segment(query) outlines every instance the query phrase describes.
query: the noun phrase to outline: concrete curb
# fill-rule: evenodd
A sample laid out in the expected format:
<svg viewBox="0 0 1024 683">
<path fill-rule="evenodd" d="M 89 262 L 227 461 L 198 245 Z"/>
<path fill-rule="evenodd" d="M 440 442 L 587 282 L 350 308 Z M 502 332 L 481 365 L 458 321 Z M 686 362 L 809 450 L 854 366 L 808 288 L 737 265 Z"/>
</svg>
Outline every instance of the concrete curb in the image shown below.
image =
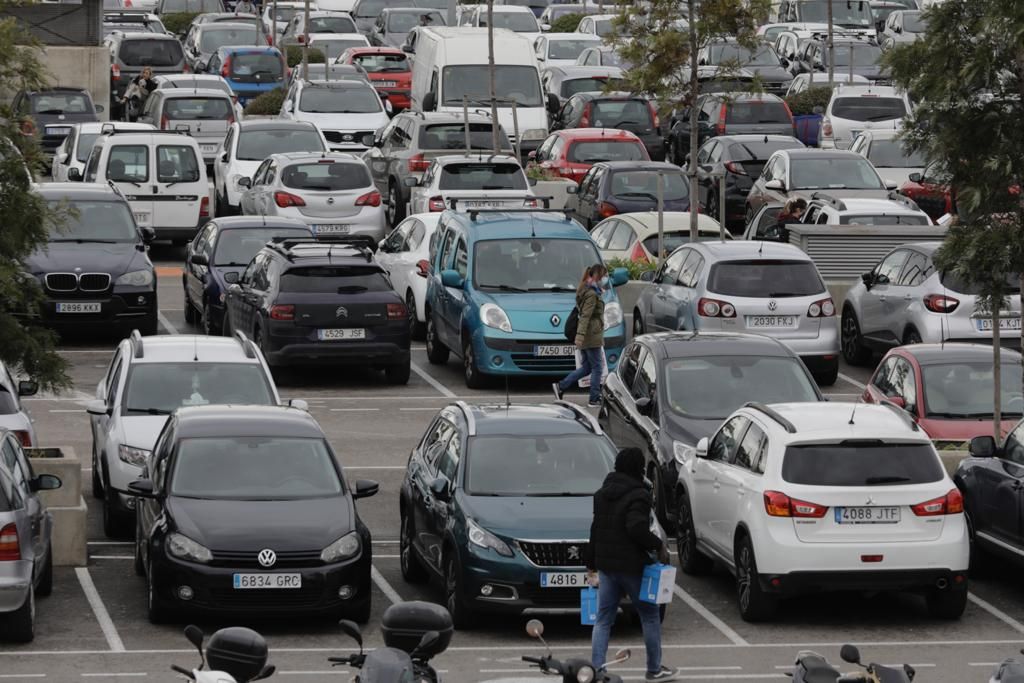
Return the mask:
<svg viewBox="0 0 1024 683">
<path fill-rule="evenodd" d="M 87 506 L 82 494 L 82 475 L 81 462 L 72 448 L 68 447 L 26 449 L 36 474 L 51 474 L 59 477 L 63 484 L 58 490 L 41 492 L 40 497 L 50 513 L 54 524 L 52 539 L 54 564 L 58 566 L 85 566 L 87 562 Z"/>
</svg>

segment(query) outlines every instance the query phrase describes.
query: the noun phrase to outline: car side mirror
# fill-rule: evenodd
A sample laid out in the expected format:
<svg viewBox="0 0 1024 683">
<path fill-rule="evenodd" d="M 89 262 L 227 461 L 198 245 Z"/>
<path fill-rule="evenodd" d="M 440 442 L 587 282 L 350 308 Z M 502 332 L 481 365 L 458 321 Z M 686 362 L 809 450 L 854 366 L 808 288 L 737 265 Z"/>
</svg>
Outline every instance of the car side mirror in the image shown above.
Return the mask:
<svg viewBox="0 0 1024 683">
<path fill-rule="evenodd" d="M 575 195 L 579 193 L 579 186 L 575 184 L 570 184 L 565 189 L 566 194 L 571 195 Z"/>
<path fill-rule="evenodd" d="M 765 182 L 765 189 L 779 191 L 785 191 L 785 184 L 782 180 L 776 179 Z"/>
<path fill-rule="evenodd" d="M 653 411 L 653 402 L 651 398 L 647 397 L 644 397 L 637 400 L 635 404 L 638 413 L 643 416 L 650 416 Z"/>
<path fill-rule="evenodd" d="M 787 67 L 788 68 L 790 64 L 789 59 L 785 57 L 780 57 L 780 63 L 783 67 Z"/>
<path fill-rule="evenodd" d="M 707 437 L 702 437 L 698 442 L 695 448 L 695 453 L 696 457 L 701 458 L 706 458 L 708 455 L 709 441 Z"/>
<path fill-rule="evenodd" d="M 240 277 L 238 272 L 231 271 L 224 274 L 224 278 L 226 283 L 233 284 L 239 282 Z"/>
<path fill-rule="evenodd" d="M 904 398 L 900 396 L 892 396 L 885 399 L 890 403 L 901 409 L 906 409 L 906 403 Z"/>
<path fill-rule="evenodd" d="M 220 155 L 220 161 L 226 163 L 228 162 L 228 155 L 227 150 Z"/>
<path fill-rule="evenodd" d="M 341 620 L 339 623 L 340 630 L 351 638 L 362 648 L 363 640 L 360 629 L 356 623 L 348 620 Z"/>
<path fill-rule="evenodd" d="M 443 286 L 458 289 L 464 288 L 464 279 L 456 270 L 443 270 L 441 273 L 441 281 Z"/>
<path fill-rule="evenodd" d="M 561 106 L 560 100 L 556 94 L 552 93 L 547 93 L 547 109 L 552 115 L 556 115 L 559 111 Z"/>
<path fill-rule="evenodd" d="M 894 182 L 890 181 L 886 181 L 884 184 L 886 190 L 891 191 L 898 189 L 898 184 Z"/>
<path fill-rule="evenodd" d="M 866 288 L 869 289 L 872 287 L 875 282 L 874 272 L 868 272 L 861 275 L 861 279 Z"/>
<path fill-rule="evenodd" d="M 236 183 L 238 188 L 245 188 L 247 189 L 252 187 L 252 179 L 248 177 L 243 177 L 238 179 Z"/>
<path fill-rule="evenodd" d="M 422 102 L 422 109 L 429 112 L 436 110 L 436 95 L 431 92 L 425 95 Z"/>
<path fill-rule="evenodd" d="M 98 416 L 107 416 L 111 414 L 111 409 L 107 407 L 107 405 L 105 401 L 98 399 L 90 400 L 86 405 L 86 411 L 89 415 Z"/>
<path fill-rule="evenodd" d="M 67 152 L 62 152 L 55 155 L 56 160 L 58 164 L 63 164 L 67 162 L 69 155 Z"/>
<path fill-rule="evenodd" d="M 401 48 L 404 53 L 411 54 L 415 53 L 412 47 L 412 46 L 405 44 Z"/>
<path fill-rule="evenodd" d="M 102 113 L 106 110 L 105 109 L 104 105 L 98 104 L 93 106 L 96 113 Z"/>
<path fill-rule="evenodd" d="M 59 489 L 62 485 L 61 479 L 55 475 L 49 474 L 40 474 L 29 482 L 31 491 L 35 492 Z"/>
<path fill-rule="evenodd" d="M 923 180 L 923 174 L 919 172 L 916 172 L 909 174 L 908 179 L 912 182 L 917 183 L 921 183 Z M 71 170 L 76 170 L 75 168 Z M 70 178 L 70 171 L 69 176 Z"/>
<path fill-rule="evenodd" d="M 356 480 L 355 489 L 353 493 L 353 499 L 358 499 L 367 498 L 376 495 L 379 490 L 379 483 L 371 480 Z"/>
<path fill-rule="evenodd" d="M 33 396 L 37 393 L 39 387 L 38 382 L 30 380 L 23 380 L 18 382 L 18 395 L 21 397 Z"/>
<path fill-rule="evenodd" d="M 417 178 L 410 176 L 406 176 L 403 180 L 403 182 L 406 186 L 411 188 L 419 186 L 419 181 Z"/>
<path fill-rule="evenodd" d="M 652 270 L 648 270 L 641 273 L 639 279 L 644 282 L 654 282 L 656 272 Z"/>
<path fill-rule="evenodd" d="M 528 153 L 527 157 L 529 161 L 536 161 L 537 159 L 537 154 L 538 154 L 536 150 L 533 150 Z"/>
<path fill-rule="evenodd" d="M 439 476 L 430 482 L 430 487 L 431 493 L 438 499 L 444 501 L 448 501 L 450 491 L 449 486 L 449 482 L 447 478 L 443 476 Z"/>
<path fill-rule="evenodd" d="M 546 23 L 545 24 L 541 24 L 541 28 L 542 32 L 549 32 L 551 29 L 551 25 Z"/>
<path fill-rule="evenodd" d="M 190 256 L 190 263 L 194 265 L 203 266 L 209 266 L 209 261 L 206 255 L 197 253 Z"/>
<path fill-rule="evenodd" d="M 144 498 L 156 498 L 153 481 L 149 479 L 138 479 L 129 483 L 128 487 L 133 495 Z"/>
<path fill-rule="evenodd" d="M 156 236 L 155 229 L 150 226 L 141 226 L 138 230 L 144 246 L 148 246 L 154 241 Z"/>
<path fill-rule="evenodd" d="M 615 287 L 626 284 L 629 280 L 629 272 L 627 268 L 622 267 L 613 269 L 610 275 L 611 284 Z"/>
<path fill-rule="evenodd" d="M 79 168 L 72 168 L 68 170 L 67 176 L 69 181 L 74 181 L 78 182 L 82 180 L 82 174 Z"/>
<path fill-rule="evenodd" d="M 998 447 L 993 436 L 987 435 L 981 435 L 971 439 L 968 450 L 969 455 L 973 457 L 983 458 L 994 457 L 997 453 Z"/>
</svg>

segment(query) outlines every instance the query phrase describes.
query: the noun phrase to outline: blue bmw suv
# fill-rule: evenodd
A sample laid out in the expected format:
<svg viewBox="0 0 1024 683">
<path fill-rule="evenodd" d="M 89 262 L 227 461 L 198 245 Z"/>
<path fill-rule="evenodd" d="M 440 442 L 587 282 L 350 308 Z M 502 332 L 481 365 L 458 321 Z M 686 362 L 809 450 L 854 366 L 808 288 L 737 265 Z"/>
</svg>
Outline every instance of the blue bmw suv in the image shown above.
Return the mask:
<svg viewBox="0 0 1024 683">
<path fill-rule="evenodd" d="M 575 292 L 585 268 L 601 261 L 600 253 L 586 229 L 560 211 L 473 210 L 465 213 L 450 210 L 443 213 L 432 239 L 426 302 L 426 349 L 431 364 L 445 364 L 451 351 L 462 358 L 466 385 L 472 389 L 484 388 L 488 375 L 525 376 L 564 376 L 575 368 L 574 345 L 564 337 L 564 324 L 575 305 Z M 614 369 L 626 340 L 623 312 L 613 288 L 605 292 L 605 349 L 609 370 Z M 625 268 L 611 272 L 612 285 L 619 286 L 629 279 Z"/>
</svg>

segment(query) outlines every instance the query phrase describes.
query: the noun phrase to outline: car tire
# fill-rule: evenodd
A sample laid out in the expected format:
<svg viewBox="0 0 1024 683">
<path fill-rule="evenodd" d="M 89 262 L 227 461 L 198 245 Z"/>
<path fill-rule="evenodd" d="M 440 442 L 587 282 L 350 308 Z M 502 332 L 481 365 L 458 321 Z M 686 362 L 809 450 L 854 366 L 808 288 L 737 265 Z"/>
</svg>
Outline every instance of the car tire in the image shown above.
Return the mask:
<svg viewBox="0 0 1024 683">
<path fill-rule="evenodd" d="M 751 622 L 757 622 L 769 619 L 774 613 L 777 607 L 778 599 L 764 591 L 759 580 L 753 546 L 748 536 L 742 535 L 736 542 L 735 556 L 737 597 L 740 614 L 744 621 Z"/>
<path fill-rule="evenodd" d="M 401 515 L 400 538 L 399 542 L 400 550 L 400 568 L 403 579 L 408 583 L 415 584 L 424 583 L 428 577 L 426 570 L 417 555 L 412 542 L 412 521 L 409 513 L 405 512 Z"/>
<path fill-rule="evenodd" d="M 713 560 L 699 550 L 697 546 L 695 527 L 692 514 L 692 508 L 686 493 L 679 492 L 677 508 L 677 527 L 676 531 L 678 559 L 680 567 L 685 574 L 696 576 L 707 574 L 713 567 Z"/>
<path fill-rule="evenodd" d="M 35 602 L 35 590 L 30 586 L 27 597 L 21 607 L 6 616 L 6 624 L 3 630 L 7 640 L 18 643 L 30 643 L 34 638 Z"/>
<path fill-rule="evenodd" d="M 98 465 L 98 461 L 94 450 L 92 460 L 92 469 L 91 476 L 92 484 L 91 488 L 93 498 L 101 501 L 104 497 L 104 490 Z"/>
<path fill-rule="evenodd" d="M 487 383 L 485 375 L 478 368 L 471 340 L 467 338 L 463 342 L 463 362 L 464 378 L 467 388 L 472 389 L 482 389 L 486 388 Z"/>
<path fill-rule="evenodd" d="M 645 333 L 643 317 L 638 308 L 633 310 L 633 338 L 643 335 Z"/>
<path fill-rule="evenodd" d="M 402 194 L 397 182 L 393 179 L 389 181 L 388 194 L 388 205 L 386 209 L 386 216 L 392 229 L 405 218 L 405 203 L 402 197 Z"/>
<path fill-rule="evenodd" d="M 455 550 L 449 548 L 448 555 L 445 565 L 445 605 L 451 615 L 454 628 L 460 630 L 472 628 L 475 621 L 474 615 L 464 599 L 459 589 L 458 578 L 460 569 Z"/>
<path fill-rule="evenodd" d="M 147 568 L 146 577 L 147 599 L 147 616 L 150 623 L 155 625 L 167 623 L 170 619 L 172 614 L 170 609 L 162 599 L 157 595 L 153 585 L 152 572 L 152 567 L 150 563 Z"/>
<path fill-rule="evenodd" d="M 425 345 L 429 363 L 435 365 L 442 365 L 448 362 L 450 352 L 438 338 L 437 334 L 436 325 L 430 312 L 427 313 Z"/>
<path fill-rule="evenodd" d="M 648 468 L 647 477 L 652 484 L 652 504 L 653 510 L 659 523 L 667 530 L 669 526 L 668 519 L 668 510 L 666 498 L 662 485 L 660 468 L 656 463 L 652 463 Z"/>
<path fill-rule="evenodd" d="M 115 506 L 118 497 L 116 492 L 111 490 L 108 484 L 103 488 L 108 495 L 105 495 L 102 503 L 103 525 L 104 534 L 107 538 L 116 539 L 122 538 L 127 535 L 127 531 L 123 513 L 117 510 Z"/>
<path fill-rule="evenodd" d="M 201 316 L 201 324 L 205 335 L 210 336 L 217 336 L 220 332 L 213 323 L 211 315 L 211 310 L 207 302 L 204 301 Z"/>
<path fill-rule="evenodd" d="M 186 291 L 184 298 L 184 318 L 186 323 L 190 325 L 194 325 L 198 323 L 198 313 L 195 307 L 191 302 Z"/>
<path fill-rule="evenodd" d="M 871 351 L 863 345 L 863 339 L 856 315 L 851 308 L 847 306 L 843 310 L 841 321 L 841 347 L 844 360 L 852 366 L 859 366 L 866 365 L 871 359 Z"/>
<path fill-rule="evenodd" d="M 411 366 L 409 361 L 405 361 L 407 362 L 390 365 L 385 368 L 385 378 L 387 383 L 391 385 L 407 385 L 410 378 Z"/>
<path fill-rule="evenodd" d="M 966 607 L 968 599 L 968 588 L 966 579 L 960 584 L 956 584 L 945 589 L 932 588 L 926 595 L 926 603 L 929 614 L 934 618 L 946 620 L 955 620 L 960 618 Z"/>
<path fill-rule="evenodd" d="M 924 342 L 920 334 L 915 328 L 911 327 L 905 333 L 903 339 L 903 345 L 920 344 Z"/>
<path fill-rule="evenodd" d="M 677 156 L 675 146 L 670 136 L 666 142 L 666 160 L 676 165 L 680 165 L 677 160 Z"/>
<path fill-rule="evenodd" d="M 838 378 L 839 366 L 839 358 L 835 358 L 823 368 L 813 373 L 814 380 L 821 386 L 831 386 L 835 384 Z"/>
<path fill-rule="evenodd" d="M 35 588 L 36 594 L 43 597 L 51 595 L 53 587 L 53 555 L 52 542 L 48 542 L 46 550 L 46 558 L 45 563 L 40 574 L 39 580 Z"/>
<path fill-rule="evenodd" d="M 425 323 L 421 323 L 417 317 L 417 310 L 415 296 L 411 289 L 406 294 L 406 305 L 409 311 L 409 317 L 410 335 L 413 340 L 422 340 L 425 336 Z"/>
</svg>

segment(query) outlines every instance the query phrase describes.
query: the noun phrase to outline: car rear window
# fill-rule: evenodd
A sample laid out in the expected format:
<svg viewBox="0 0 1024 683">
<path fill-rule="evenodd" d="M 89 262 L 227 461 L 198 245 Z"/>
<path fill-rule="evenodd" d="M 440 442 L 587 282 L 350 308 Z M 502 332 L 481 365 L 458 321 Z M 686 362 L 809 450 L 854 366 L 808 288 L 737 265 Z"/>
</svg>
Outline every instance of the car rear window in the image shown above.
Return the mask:
<svg viewBox="0 0 1024 683">
<path fill-rule="evenodd" d="M 582 39 L 551 39 L 548 44 L 548 58 L 556 60 L 575 60 L 588 47 L 595 45 L 595 41 Z"/>
<path fill-rule="evenodd" d="M 712 265 L 708 277 L 707 289 L 718 294 L 743 297 L 772 298 L 794 297 L 825 293 L 825 287 L 813 263 L 809 261 L 785 260 L 743 260 L 718 262 Z"/>
<path fill-rule="evenodd" d="M 310 33 L 356 33 L 357 29 L 355 23 L 350 18 L 342 16 L 328 16 L 324 17 L 314 17 L 310 19 L 309 30 Z"/>
<path fill-rule="evenodd" d="M 184 57 L 181 45 L 177 40 L 158 40 L 149 38 L 144 40 L 126 40 L 122 42 L 118 57 L 127 66 L 135 66 L 170 67 L 177 66 L 183 61 Z"/>
<path fill-rule="evenodd" d="M 30 97 L 31 112 L 37 114 L 73 114 L 90 113 L 92 109 L 91 103 L 86 95 L 78 93 L 69 93 L 54 92 L 50 93 L 41 93 Z"/>
<path fill-rule="evenodd" d="M 367 43 L 365 39 L 340 39 L 327 38 L 319 40 L 312 40 L 310 45 L 311 49 L 315 49 L 321 51 L 327 59 L 334 61 L 346 50 L 350 48 L 366 47 Z"/>
<path fill-rule="evenodd" d="M 388 33 L 407 33 L 413 28 L 421 24 L 421 17 L 424 16 L 428 17 L 427 25 L 442 26 L 446 24 L 445 20 L 438 11 L 421 10 L 414 12 L 394 12 L 390 14 L 387 27 Z"/>
<path fill-rule="evenodd" d="M 689 229 L 677 231 L 665 231 L 663 236 L 664 252 L 665 255 L 671 254 L 678 247 L 691 242 Z M 658 244 L 658 237 L 656 233 L 642 240 L 644 247 L 652 254 L 657 254 Z M 711 234 L 700 232 L 698 241 L 719 241 L 721 238 L 719 233 Z M 733 239 L 727 231 L 725 239 L 729 240 Z"/>
<path fill-rule="evenodd" d="M 838 444 L 815 444 L 793 445 L 787 447 L 782 464 L 782 478 L 789 483 L 818 486 L 883 486 L 934 483 L 942 480 L 944 471 L 931 445 L 919 443 L 905 444 L 868 440 L 864 441 L 845 441 Z"/>
<path fill-rule="evenodd" d="M 226 120 L 234 117 L 234 109 L 230 99 L 217 97 L 168 98 L 164 110 L 164 116 L 171 120 Z"/>
<path fill-rule="evenodd" d="M 238 80 L 267 81 L 281 80 L 284 76 L 284 66 L 281 58 L 278 54 L 270 52 L 260 53 L 236 53 L 231 56 L 231 76 Z"/>
<path fill-rule="evenodd" d="M 833 117 L 863 122 L 892 120 L 903 118 L 907 113 L 905 102 L 902 98 L 892 97 L 872 97 L 862 96 L 856 97 L 837 98 L 833 103 L 831 113 Z"/>
<path fill-rule="evenodd" d="M 420 129 L 418 145 L 421 150 L 457 150 L 466 148 L 465 124 L 461 123 L 450 123 L 429 125 Z M 492 149 L 492 125 L 488 123 L 469 123 L 470 143 L 472 149 Z M 499 141 L 503 149 L 510 149 L 505 131 L 499 128 Z"/>
<path fill-rule="evenodd" d="M 160 13 L 164 15 L 174 13 L 223 13 L 225 9 L 221 0 L 163 0 L 160 6 Z"/>
<path fill-rule="evenodd" d="M 361 54 L 353 57 L 353 62 L 359 65 L 368 73 L 398 73 L 411 71 L 411 67 L 407 59 L 405 54 Z"/>
<path fill-rule="evenodd" d="M 600 92 L 605 90 L 606 86 L 611 84 L 613 88 L 618 88 L 621 81 L 620 79 L 611 79 L 604 77 L 593 77 L 589 78 L 580 78 L 563 81 L 561 89 L 561 97 L 565 99 L 579 93 L 588 92 Z"/>
<path fill-rule="evenodd" d="M 783 102 L 777 101 L 754 101 L 733 102 L 726 107 L 726 123 L 742 125 L 763 124 L 790 124 L 792 120 L 790 113 Z"/>
<path fill-rule="evenodd" d="M 940 281 L 944 287 L 954 292 L 967 295 L 973 295 L 977 296 L 982 294 L 982 288 L 977 284 L 968 282 L 958 275 L 952 272 L 945 271 L 940 273 Z M 1020 284 L 1020 276 L 1014 274 L 1010 274 L 1005 277 L 1004 285 L 1008 293 L 1015 293 L 1019 290 Z"/>
<path fill-rule="evenodd" d="M 379 267 L 365 266 L 313 266 L 293 268 L 287 271 L 281 277 L 281 291 L 299 293 L 341 293 L 354 294 L 368 291 L 381 292 L 391 291 L 391 285 Z"/>
<path fill-rule="evenodd" d="M 282 183 L 289 188 L 319 191 L 331 191 L 352 190 L 371 186 L 370 176 L 364 164 L 359 163 L 328 161 L 325 163 L 321 162 L 301 163 L 286 166 L 282 173 Z"/>
<path fill-rule="evenodd" d="M 929 218 L 925 215 L 873 214 L 875 215 L 864 215 L 844 216 L 840 218 L 840 224 L 863 225 L 931 225 Z"/>
<path fill-rule="evenodd" d="M 657 202 L 657 192 L 658 172 L 653 170 L 638 170 L 636 171 L 618 171 L 612 174 L 610 194 L 622 198 L 645 199 Z M 661 175 L 664 179 L 663 188 L 663 200 L 668 201 L 682 200 L 688 198 L 688 185 L 682 173 L 665 172 Z"/>
<path fill-rule="evenodd" d="M 200 50 L 204 53 L 211 53 L 224 46 L 247 45 L 258 43 L 261 39 L 254 24 L 243 27 L 222 27 L 210 28 L 201 32 L 200 41 Z"/>
<path fill-rule="evenodd" d="M 442 168 L 439 189 L 447 190 L 526 190 L 528 186 L 526 178 L 520 166 L 510 163 L 456 163 L 447 165 Z"/>
<path fill-rule="evenodd" d="M 623 140 L 611 140 L 599 141 L 582 141 L 572 144 L 569 148 L 567 155 L 567 161 L 575 163 L 587 163 L 591 164 L 606 161 L 625 161 L 646 160 L 648 157 L 642 144 L 635 141 Z"/>
<path fill-rule="evenodd" d="M 628 100 L 599 100 L 592 103 L 590 109 L 590 119 L 592 127 L 617 128 L 625 124 L 638 124 L 651 125 L 651 112 L 647 102 L 639 99 L 630 99 Z"/>
<path fill-rule="evenodd" d="M 252 161 L 261 161 L 273 154 L 296 152 L 316 152 L 324 150 L 323 142 L 317 131 L 311 127 L 306 129 L 256 130 L 246 130 L 240 133 L 236 155 L 239 160 Z"/>
</svg>

